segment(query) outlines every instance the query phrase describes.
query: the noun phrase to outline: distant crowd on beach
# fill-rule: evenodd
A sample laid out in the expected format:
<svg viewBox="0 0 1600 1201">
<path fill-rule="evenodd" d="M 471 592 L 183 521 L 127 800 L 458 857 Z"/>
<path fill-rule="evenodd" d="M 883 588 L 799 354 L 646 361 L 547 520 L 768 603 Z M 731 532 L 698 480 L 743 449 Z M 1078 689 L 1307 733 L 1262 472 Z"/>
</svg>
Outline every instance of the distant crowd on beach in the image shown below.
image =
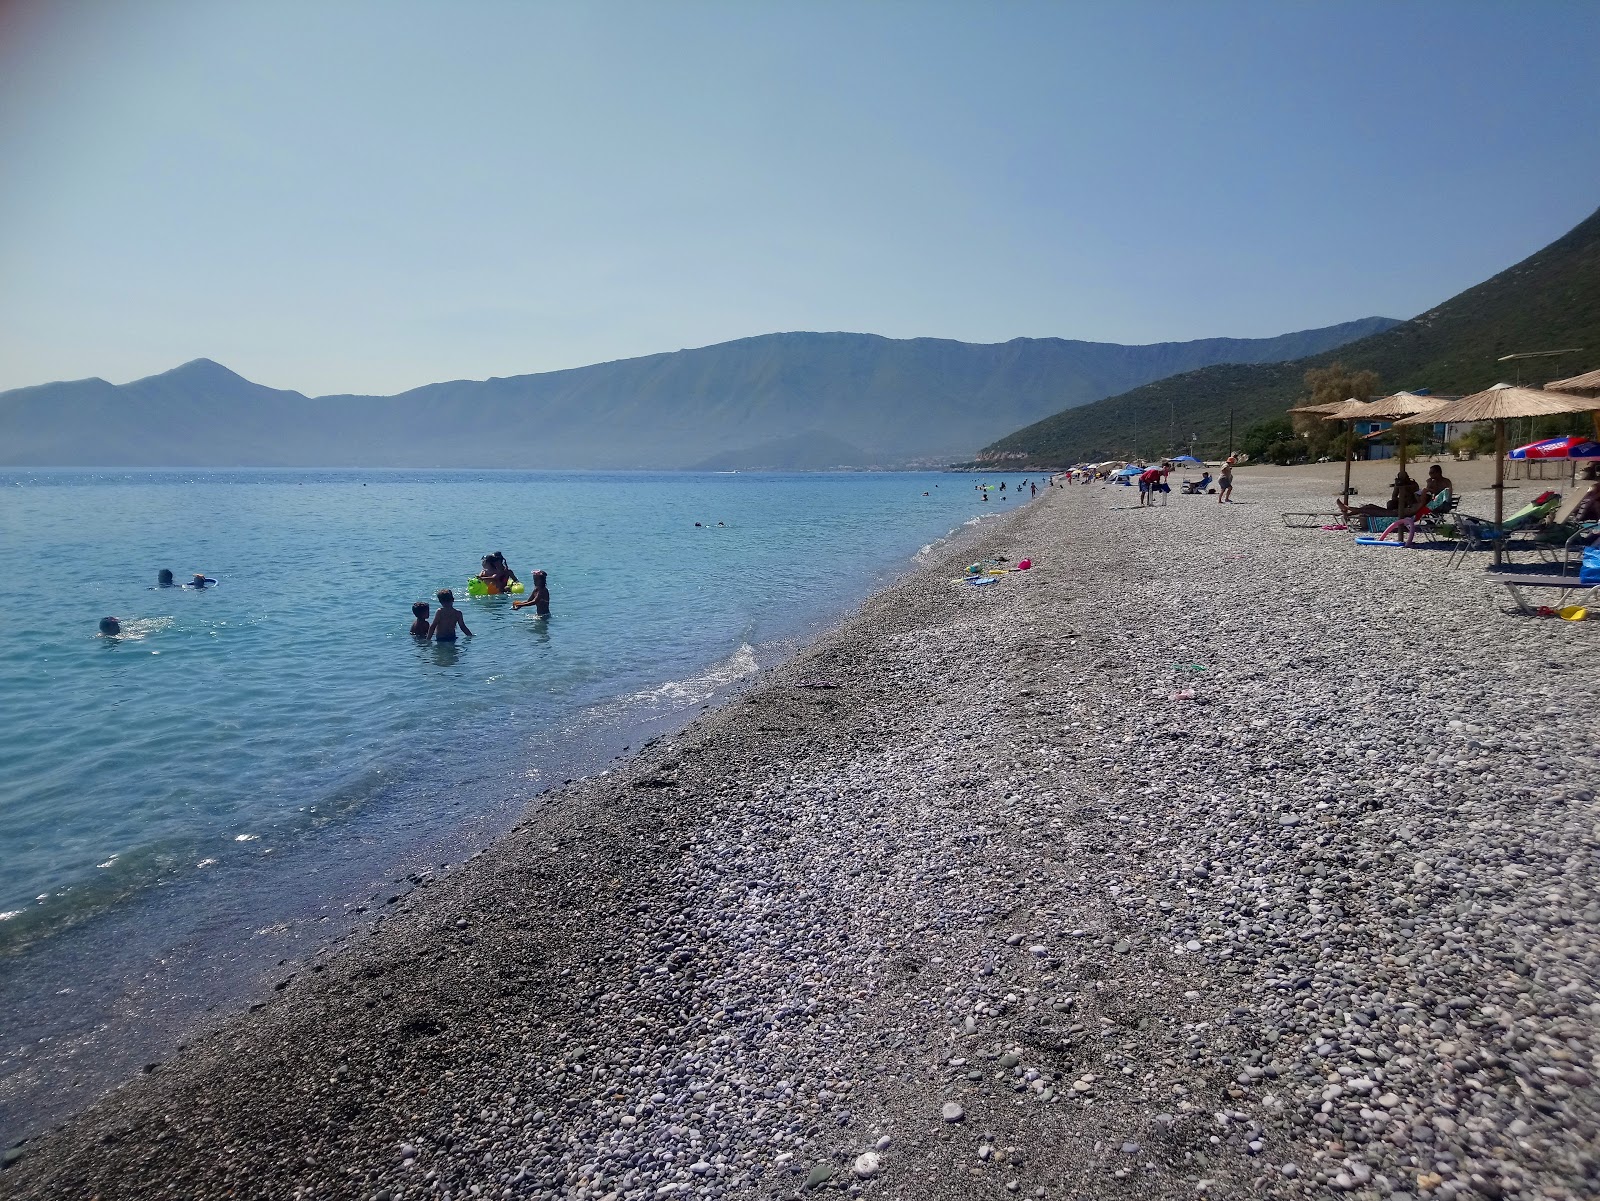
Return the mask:
<svg viewBox="0 0 1600 1201">
<path fill-rule="evenodd" d="M 1168 459 L 1152 465 L 1111 462 L 1071 468 L 1053 475 L 1048 481 L 1051 486 L 1075 484 L 1113 483 L 1138 487 L 1140 507 L 1151 507 L 1158 496 L 1163 497 L 1171 492 L 1170 477 L 1178 465 L 1178 461 Z M 1216 495 L 1219 503 L 1232 503 L 1236 457 L 1230 455 L 1222 465 L 1219 475 L 1214 479 L 1207 468 L 1197 480 L 1183 479 L 1180 483 L 1180 493 L 1187 495 Z M 1196 465 L 1200 462 L 1192 457 L 1183 460 Z"/>
<path fill-rule="evenodd" d="M 1024 489 L 1028 490 L 1029 500 L 1037 495 L 1037 484 L 1025 478 L 1008 497 L 1007 492 L 1007 483 L 1002 481 L 995 490 L 1002 500 L 1008 500 L 1012 496 L 1021 497 Z M 979 491 L 983 502 L 988 503 L 990 499 L 991 484 L 985 483 L 974 484 L 975 490 Z"/>
</svg>

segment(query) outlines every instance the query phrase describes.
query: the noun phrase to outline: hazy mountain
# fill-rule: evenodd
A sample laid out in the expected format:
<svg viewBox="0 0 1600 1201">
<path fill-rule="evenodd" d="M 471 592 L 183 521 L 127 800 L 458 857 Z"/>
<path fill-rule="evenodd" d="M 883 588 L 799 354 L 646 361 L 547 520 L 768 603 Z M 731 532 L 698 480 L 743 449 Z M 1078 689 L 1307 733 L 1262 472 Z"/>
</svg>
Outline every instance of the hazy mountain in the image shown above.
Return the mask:
<svg viewBox="0 0 1600 1201">
<path fill-rule="evenodd" d="M 873 465 L 871 457 L 857 447 L 825 433 L 814 430 L 792 436 L 774 439 L 754 447 L 719 454 L 692 465 L 692 469 L 703 471 L 749 470 L 777 470 L 810 471 Z"/>
<path fill-rule="evenodd" d="M 1381 394 L 1424 387 L 1442 394 L 1470 394 L 1504 380 L 1535 382 L 1576 374 L 1600 364 L 1600 215 L 1598 211 L 1559 239 L 1515 265 L 1415 318 L 1328 352 L 1277 364 L 1213 366 L 1166 378 L 1086 406 L 1070 408 L 986 446 L 982 457 L 1028 467 L 1167 453 L 1192 432 L 1214 450 L 1225 440 L 1230 409 L 1237 432 L 1267 416 L 1277 416 L 1303 396 L 1304 371 L 1338 361 L 1353 369 L 1371 369 L 1379 374 Z M 1500 364 L 1501 355 L 1568 348 L 1582 349 L 1583 354 Z"/>
<path fill-rule="evenodd" d="M 891 463 L 929 456 L 965 457 L 997 435 L 1069 405 L 1084 403 L 1163 376 L 1218 362 L 1264 363 L 1338 346 L 1394 324 L 1383 317 L 1265 339 L 1218 339 L 1136 346 L 1049 339 L 1020 339 L 993 345 L 844 333 L 785 333 L 555 372 L 432 384 L 391 397 L 306 395 L 264 388 L 205 358 L 119 387 L 96 378 L 0 392 L 0 462 L 15 465 L 164 466 L 289 466 L 684 467 L 715 460 L 731 467 L 762 467 L 786 455 L 796 462 L 831 458 L 842 446 L 855 463 Z"/>
</svg>

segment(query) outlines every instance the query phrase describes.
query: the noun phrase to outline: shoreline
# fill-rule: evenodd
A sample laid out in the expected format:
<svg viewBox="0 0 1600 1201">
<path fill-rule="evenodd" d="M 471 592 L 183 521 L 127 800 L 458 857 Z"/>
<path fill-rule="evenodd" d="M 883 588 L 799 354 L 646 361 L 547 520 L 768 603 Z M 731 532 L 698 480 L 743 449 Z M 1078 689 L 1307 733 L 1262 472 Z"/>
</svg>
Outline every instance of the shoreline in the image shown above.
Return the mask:
<svg viewBox="0 0 1600 1201">
<path fill-rule="evenodd" d="M 407 898 L 375 935 L 284 980 L 274 999 L 37 1140 L 0 1177 L 0 1193 L 17 1197 L 219 1195 L 247 1187 L 272 1196 L 791 1197 L 807 1185 L 892 1197 L 1294 1195 L 1439 1195 L 1578 1196 L 1589 1168 L 1575 1155 L 1600 1129 L 1581 1078 L 1599 1050 L 1590 989 L 1600 957 L 1600 894 L 1592 862 L 1572 860 L 1595 820 L 1594 749 L 1556 736 L 1600 702 L 1590 673 L 1545 666 L 1582 662 L 1595 627 L 1503 617 L 1494 584 L 1422 551 L 1373 557 L 1333 534 L 1277 529 L 1276 511 L 1310 502 L 1306 486 L 1245 474 L 1236 507 L 1177 495 L 1153 511 L 1102 485 L 1054 489 L 909 572 L 732 701 L 603 776 L 554 794 L 469 867 Z M 1038 565 L 983 589 L 947 581 L 980 551 Z"/>
<path fill-rule="evenodd" d="M 42 1135 L 138 1076 L 141 1066 L 205 1037 L 273 994 L 272 983 L 368 935 L 372 914 L 386 912 L 385 900 L 427 887 L 503 837 L 530 809 L 563 790 L 559 783 L 517 800 L 512 795 L 467 813 L 451 810 L 447 828 L 421 828 L 413 814 L 387 835 L 362 826 L 340 831 L 343 847 L 297 845 L 288 882 L 263 878 L 248 884 L 273 906 L 273 920 L 263 930 L 247 904 L 203 895 L 222 886 L 206 879 L 186 880 L 184 893 L 143 897 L 139 911 L 103 911 L 27 952 L 26 971 L 17 962 L 0 992 L 38 1008 L 14 1010 L 6 1056 L 13 1070 L 0 1081 L 0 1115 L 23 1119 L 3 1123 L 1 1149 Z M 579 732 L 572 745 L 538 760 L 543 779 L 600 779 L 627 761 L 629 747 L 652 743 L 740 694 L 763 672 L 717 679 L 726 658 L 717 658 L 691 675 L 577 709 L 567 723 Z M 788 656 L 843 623 L 860 604 L 847 603 L 760 646 L 758 654 Z M 90 1000 L 83 1009 L 53 1016 L 44 1008 L 59 985 Z M 676 709 L 642 695 L 690 685 L 697 694 Z M 882 569 L 893 583 L 919 568 L 927 548 L 912 548 L 900 566 Z M 145 922 L 165 911 L 170 934 L 146 937 Z M 972 533 L 963 523 L 935 541 L 943 548 Z M 107 928 L 118 941 L 108 957 L 97 952 L 95 943 Z M 368 828 L 396 820 L 390 812 L 366 817 Z M 325 889 L 325 894 L 299 898 L 296 888 Z M 440 802 L 448 804 L 456 789 L 444 788 Z"/>
</svg>

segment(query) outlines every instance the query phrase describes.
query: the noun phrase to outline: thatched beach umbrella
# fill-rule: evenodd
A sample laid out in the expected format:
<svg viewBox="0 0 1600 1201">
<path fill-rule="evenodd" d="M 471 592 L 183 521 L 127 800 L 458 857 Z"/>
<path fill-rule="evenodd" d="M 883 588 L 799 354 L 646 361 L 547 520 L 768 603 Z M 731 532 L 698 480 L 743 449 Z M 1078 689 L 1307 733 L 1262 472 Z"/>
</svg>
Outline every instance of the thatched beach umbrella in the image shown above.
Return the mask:
<svg viewBox="0 0 1600 1201">
<path fill-rule="evenodd" d="M 1397 421 L 1397 425 L 1474 422 L 1487 420 L 1494 421 L 1496 445 L 1495 524 L 1498 529 L 1503 523 L 1504 466 L 1506 451 L 1505 423 L 1508 419 L 1600 410 L 1600 399 L 1571 394 L 1499 384 L 1489 389 Z M 1494 566 L 1500 566 L 1502 549 L 1497 538 L 1494 553 Z"/>
<path fill-rule="evenodd" d="M 1418 417 L 1417 424 L 1431 423 L 1434 419 L 1424 422 L 1420 417 L 1438 409 L 1448 403 L 1436 397 L 1402 391 L 1369 403 L 1365 419 L 1392 422 L 1398 425 L 1412 424 L 1401 420 L 1410 417 Z M 1405 470 L 1407 459 L 1407 443 L 1404 429 L 1399 434 L 1400 472 Z"/>
<path fill-rule="evenodd" d="M 1289 411 L 1318 415 L 1325 421 L 1341 421 L 1345 423 L 1347 435 L 1353 434 L 1353 425 L 1370 407 L 1369 403 L 1355 398 L 1350 398 L 1344 401 L 1303 406 Z M 1347 502 L 1350 494 L 1350 481 L 1353 452 L 1353 437 L 1347 436 L 1345 441 L 1344 483 L 1342 499 Z"/>
<path fill-rule="evenodd" d="M 1375 401 L 1363 402 L 1352 399 L 1323 416 L 1323 420 L 1396 422 L 1400 419 L 1436 408 L 1446 403 L 1438 398 L 1401 391 Z M 1348 500 L 1350 468 L 1352 451 L 1347 438 L 1345 485 L 1345 499 Z M 1405 471 L 1407 446 L 1403 430 L 1399 439 L 1400 456 L 1399 471 Z"/>
<path fill-rule="evenodd" d="M 1572 393 L 1589 397 L 1600 397 L 1600 369 L 1576 376 L 1551 382 L 1545 385 L 1545 391 Z"/>
<path fill-rule="evenodd" d="M 1600 397 L 1600 369 L 1549 383 L 1544 387 L 1546 391 L 1569 393 L 1591 398 Z M 1591 414 L 1597 440 L 1600 440 L 1600 410 L 1594 410 Z"/>
</svg>

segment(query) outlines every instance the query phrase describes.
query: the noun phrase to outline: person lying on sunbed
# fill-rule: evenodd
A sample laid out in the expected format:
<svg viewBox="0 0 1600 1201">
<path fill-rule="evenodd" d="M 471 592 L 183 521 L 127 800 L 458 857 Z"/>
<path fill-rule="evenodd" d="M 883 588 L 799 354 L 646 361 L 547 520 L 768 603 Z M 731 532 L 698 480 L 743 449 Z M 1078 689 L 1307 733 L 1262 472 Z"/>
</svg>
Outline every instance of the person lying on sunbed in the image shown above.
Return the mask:
<svg viewBox="0 0 1600 1201">
<path fill-rule="evenodd" d="M 1343 496 L 1334 499 L 1344 517 L 1395 516 L 1405 513 L 1415 513 L 1417 505 L 1418 489 L 1416 483 L 1403 469 L 1395 477 L 1389 503 L 1384 506 L 1369 504 L 1351 507 Z"/>
</svg>

